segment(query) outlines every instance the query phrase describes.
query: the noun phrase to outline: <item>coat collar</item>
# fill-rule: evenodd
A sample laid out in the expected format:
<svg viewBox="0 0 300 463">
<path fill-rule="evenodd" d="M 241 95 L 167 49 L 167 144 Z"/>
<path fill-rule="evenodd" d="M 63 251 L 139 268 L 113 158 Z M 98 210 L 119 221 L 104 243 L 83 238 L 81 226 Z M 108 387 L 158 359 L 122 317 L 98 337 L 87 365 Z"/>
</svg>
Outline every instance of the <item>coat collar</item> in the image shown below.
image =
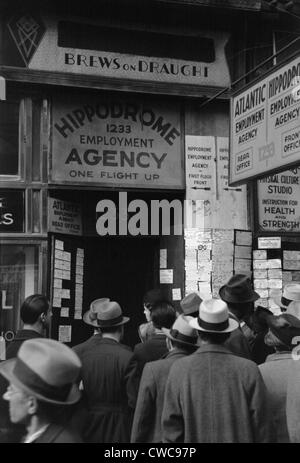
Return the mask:
<svg viewBox="0 0 300 463">
<path fill-rule="evenodd" d="M 41 338 L 43 337 L 41 334 L 34 330 L 27 329 L 24 329 L 17 331 L 16 335 L 14 339 L 15 340 L 24 340 L 36 338 Z"/>
<path fill-rule="evenodd" d="M 174 357 L 181 356 L 185 355 L 184 356 L 188 355 L 186 351 L 183 349 L 176 348 L 169 352 L 163 357 L 168 359 Z"/>
<path fill-rule="evenodd" d="M 267 356 L 265 362 L 269 362 L 274 361 L 288 359 L 292 359 L 292 352 L 290 351 L 280 351 L 282 352 L 277 352 L 273 354 Z"/>
<path fill-rule="evenodd" d="M 200 354 L 210 352 L 221 353 L 233 355 L 231 351 L 227 349 L 224 345 L 212 344 L 206 344 L 199 347 L 195 354 Z"/>
</svg>

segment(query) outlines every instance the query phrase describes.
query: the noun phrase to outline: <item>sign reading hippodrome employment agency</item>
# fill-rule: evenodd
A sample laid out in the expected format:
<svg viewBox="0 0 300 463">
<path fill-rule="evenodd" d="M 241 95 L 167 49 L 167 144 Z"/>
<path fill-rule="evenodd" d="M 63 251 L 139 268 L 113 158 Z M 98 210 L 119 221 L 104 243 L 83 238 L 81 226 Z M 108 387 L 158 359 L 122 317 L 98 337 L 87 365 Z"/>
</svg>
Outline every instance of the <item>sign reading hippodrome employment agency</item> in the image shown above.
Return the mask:
<svg viewBox="0 0 300 463">
<path fill-rule="evenodd" d="M 59 184 L 77 184 L 150 188 L 183 188 L 183 174 L 181 154 L 181 140 L 180 111 L 178 105 L 160 102 L 146 101 L 137 98 L 117 97 L 112 98 L 104 97 L 67 100 L 60 99 L 53 101 L 53 122 L 52 131 L 53 135 L 51 167 L 51 182 Z"/>
<path fill-rule="evenodd" d="M 297 57 L 247 89 L 237 94 L 232 98 L 231 105 L 230 172 L 230 185 L 244 183 L 250 179 L 281 170 L 300 162 L 300 57 Z"/>
</svg>

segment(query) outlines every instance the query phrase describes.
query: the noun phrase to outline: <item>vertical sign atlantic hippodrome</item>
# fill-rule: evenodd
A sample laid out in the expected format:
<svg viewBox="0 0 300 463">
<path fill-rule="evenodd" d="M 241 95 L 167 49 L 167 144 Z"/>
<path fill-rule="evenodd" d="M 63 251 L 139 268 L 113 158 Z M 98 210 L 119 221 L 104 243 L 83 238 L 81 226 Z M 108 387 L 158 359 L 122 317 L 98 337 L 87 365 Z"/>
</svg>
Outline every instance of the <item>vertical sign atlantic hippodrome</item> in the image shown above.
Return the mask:
<svg viewBox="0 0 300 463">
<path fill-rule="evenodd" d="M 180 113 L 178 105 L 149 101 L 148 102 L 134 98 L 109 97 L 77 99 L 72 101 L 60 99 L 53 101 L 53 124 L 52 131 L 53 135 L 51 169 L 51 183 L 94 184 L 109 186 L 119 186 L 149 188 L 183 188 L 183 179 L 181 155 L 181 140 Z"/>
<path fill-rule="evenodd" d="M 235 95 L 231 101 L 230 165 L 230 186 L 242 183 L 253 178 L 262 176 L 295 164 L 300 162 L 300 87 L 299 83 L 300 75 L 300 57 L 297 57 L 247 89 Z"/>
</svg>

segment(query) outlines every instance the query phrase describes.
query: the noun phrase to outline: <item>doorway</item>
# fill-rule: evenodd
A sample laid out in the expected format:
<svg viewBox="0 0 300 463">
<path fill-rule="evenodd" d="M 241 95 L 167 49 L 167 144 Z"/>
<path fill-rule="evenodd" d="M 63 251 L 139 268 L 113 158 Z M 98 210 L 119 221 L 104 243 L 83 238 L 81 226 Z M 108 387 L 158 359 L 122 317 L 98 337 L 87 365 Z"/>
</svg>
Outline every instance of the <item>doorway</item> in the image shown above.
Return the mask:
<svg viewBox="0 0 300 463">
<path fill-rule="evenodd" d="M 141 238 L 119 237 L 86 239 L 85 247 L 86 263 L 84 286 L 84 307 L 88 308 L 92 300 L 103 297 L 107 297 L 119 303 L 125 316 L 129 316 L 130 320 L 125 326 L 125 336 L 123 342 L 131 347 L 140 342 L 137 329 L 139 324 L 145 321 L 143 310 L 143 296 L 148 289 L 158 286 L 159 250 L 159 238 Z"/>
</svg>

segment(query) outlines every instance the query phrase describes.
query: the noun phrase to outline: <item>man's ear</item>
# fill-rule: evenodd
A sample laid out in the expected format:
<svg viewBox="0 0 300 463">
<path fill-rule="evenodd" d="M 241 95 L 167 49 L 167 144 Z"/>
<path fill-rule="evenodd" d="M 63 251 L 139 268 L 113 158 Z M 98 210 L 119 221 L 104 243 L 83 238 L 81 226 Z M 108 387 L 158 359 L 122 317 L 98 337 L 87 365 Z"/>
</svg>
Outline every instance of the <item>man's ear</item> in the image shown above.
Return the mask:
<svg viewBox="0 0 300 463">
<path fill-rule="evenodd" d="M 37 412 L 38 408 L 38 404 L 37 399 L 33 396 L 28 396 L 28 414 L 31 415 L 35 415 Z"/>
</svg>

